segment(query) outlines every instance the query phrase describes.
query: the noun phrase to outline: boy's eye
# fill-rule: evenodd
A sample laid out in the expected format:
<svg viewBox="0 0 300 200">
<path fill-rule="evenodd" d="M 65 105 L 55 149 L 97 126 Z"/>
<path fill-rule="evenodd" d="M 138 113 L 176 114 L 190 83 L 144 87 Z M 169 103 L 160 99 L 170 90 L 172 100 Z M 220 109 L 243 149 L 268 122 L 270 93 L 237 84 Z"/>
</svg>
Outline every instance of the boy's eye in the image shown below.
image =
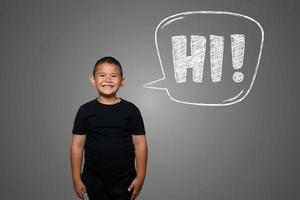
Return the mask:
<svg viewBox="0 0 300 200">
<path fill-rule="evenodd" d="M 98 74 L 99 77 L 105 77 L 109 76 L 115 78 L 119 77 L 119 75 L 117 74 L 108 75 L 104 74 Z"/>
</svg>

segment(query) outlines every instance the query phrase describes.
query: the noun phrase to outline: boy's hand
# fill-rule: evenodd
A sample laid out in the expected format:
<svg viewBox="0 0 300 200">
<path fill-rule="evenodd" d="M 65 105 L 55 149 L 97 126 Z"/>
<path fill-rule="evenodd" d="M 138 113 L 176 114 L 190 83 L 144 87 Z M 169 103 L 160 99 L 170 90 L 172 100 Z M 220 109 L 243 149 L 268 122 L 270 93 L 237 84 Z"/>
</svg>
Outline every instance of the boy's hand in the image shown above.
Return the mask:
<svg viewBox="0 0 300 200">
<path fill-rule="evenodd" d="M 83 200 L 84 199 L 84 195 L 88 192 L 86 192 L 86 188 L 83 182 L 80 180 L 81 181 L 74 182 L 73 186 L 77 196 L 81 199 Z"/>
<path fill-rule="evenodd" d="M 131 200 L 132 200 L 136 199 L 139 194 L 141 190 L 143 185 L 144 179 L 136 177 L 132 182 L 128 189 L 128 191 L 132 191 L 130 190 L 134 189 L 132 195 Z"/>
</svg>

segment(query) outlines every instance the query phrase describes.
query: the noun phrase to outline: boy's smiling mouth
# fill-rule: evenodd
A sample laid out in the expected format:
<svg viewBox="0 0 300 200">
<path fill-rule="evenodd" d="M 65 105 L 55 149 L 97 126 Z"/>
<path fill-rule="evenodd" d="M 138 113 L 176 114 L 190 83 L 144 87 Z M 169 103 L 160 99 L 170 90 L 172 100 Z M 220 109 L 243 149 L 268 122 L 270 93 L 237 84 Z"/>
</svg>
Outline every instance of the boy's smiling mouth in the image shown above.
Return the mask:
<svg viewBox="0 0 300 200">
<path fill-rule="evenodd" d="M 103 85 L 104 88 L 111 88 L 115 86 L 112 85 Z"/>
</svg>

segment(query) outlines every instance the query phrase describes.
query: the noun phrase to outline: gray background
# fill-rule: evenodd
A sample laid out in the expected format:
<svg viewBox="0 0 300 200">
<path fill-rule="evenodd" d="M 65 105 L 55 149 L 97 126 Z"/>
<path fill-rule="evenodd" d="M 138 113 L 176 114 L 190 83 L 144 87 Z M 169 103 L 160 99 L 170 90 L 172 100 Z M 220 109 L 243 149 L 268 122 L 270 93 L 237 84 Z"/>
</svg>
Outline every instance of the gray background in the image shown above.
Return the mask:
<svg viewBox="0 0 300 200">
<path fill-rule="evenodd" d="M 299 184 L 299 88 L 299 24 L 298 20 L 299 4 L 295 1 L 268 1 L 264 0 L 242 1 L 205 0 L 201 1 L 63 1 L 22 1 L 0 0 L 0 7 L 1 105 L 1 160 L 0 181 L 1 199 L 76 199 L 71 183 L 69 153 L 72 125 L 78 106 L 96 97 L 97 93 L 88 81 L 93 65 L 100 56 L 112 55 L 119 59 L 124 66 L 127 85 L 121 89 L 119 96 L 134 102 L 142 112 L 146 126 L 149 149 L 149 161 L 147 178 L 139 199 L 150 200 L 192 199 L 217 200 L 281 200 L 300 199 Z M 241 102 L 227 107 L 206 107 L 185 105 L 171 101 L 164 91 L 146 89 L 141 86 L 162 76 L 154 44 L 154 31 L 159 22 L 166 17 L 181 12 L 194 10 L 215 10 L 235 12 L 250 16 L 261 23 L 265 31 L 265 41 L 260 66 L 252 92 Z"/>
</svg>

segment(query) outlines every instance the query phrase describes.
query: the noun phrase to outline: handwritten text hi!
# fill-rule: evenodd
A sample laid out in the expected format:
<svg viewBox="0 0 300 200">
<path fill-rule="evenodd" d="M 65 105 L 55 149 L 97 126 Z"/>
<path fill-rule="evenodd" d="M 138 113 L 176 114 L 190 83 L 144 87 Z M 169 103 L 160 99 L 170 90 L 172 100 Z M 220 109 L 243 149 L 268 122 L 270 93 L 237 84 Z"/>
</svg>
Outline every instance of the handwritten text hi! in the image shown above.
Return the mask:
<svg viewBox="0 0 300 200">
<path fill-rule="evenodd" d="M 192 105 L 211 106 L 225 106 L 234 104 L 243 100 L 249 93 L 254 83 L 257 74 L 263 46 L 264 36 L 264 32 L 262 26 L 255 20 L 247 16 L 235 13 L 218 11 L 193 11 L 176 14 L 168 17 L 160 22 L 155 31 L 155 43 L 163 77 L 144 85 L 147 88 L 165 90 L 171 100 L 180 103 Z"/>
</svg>

